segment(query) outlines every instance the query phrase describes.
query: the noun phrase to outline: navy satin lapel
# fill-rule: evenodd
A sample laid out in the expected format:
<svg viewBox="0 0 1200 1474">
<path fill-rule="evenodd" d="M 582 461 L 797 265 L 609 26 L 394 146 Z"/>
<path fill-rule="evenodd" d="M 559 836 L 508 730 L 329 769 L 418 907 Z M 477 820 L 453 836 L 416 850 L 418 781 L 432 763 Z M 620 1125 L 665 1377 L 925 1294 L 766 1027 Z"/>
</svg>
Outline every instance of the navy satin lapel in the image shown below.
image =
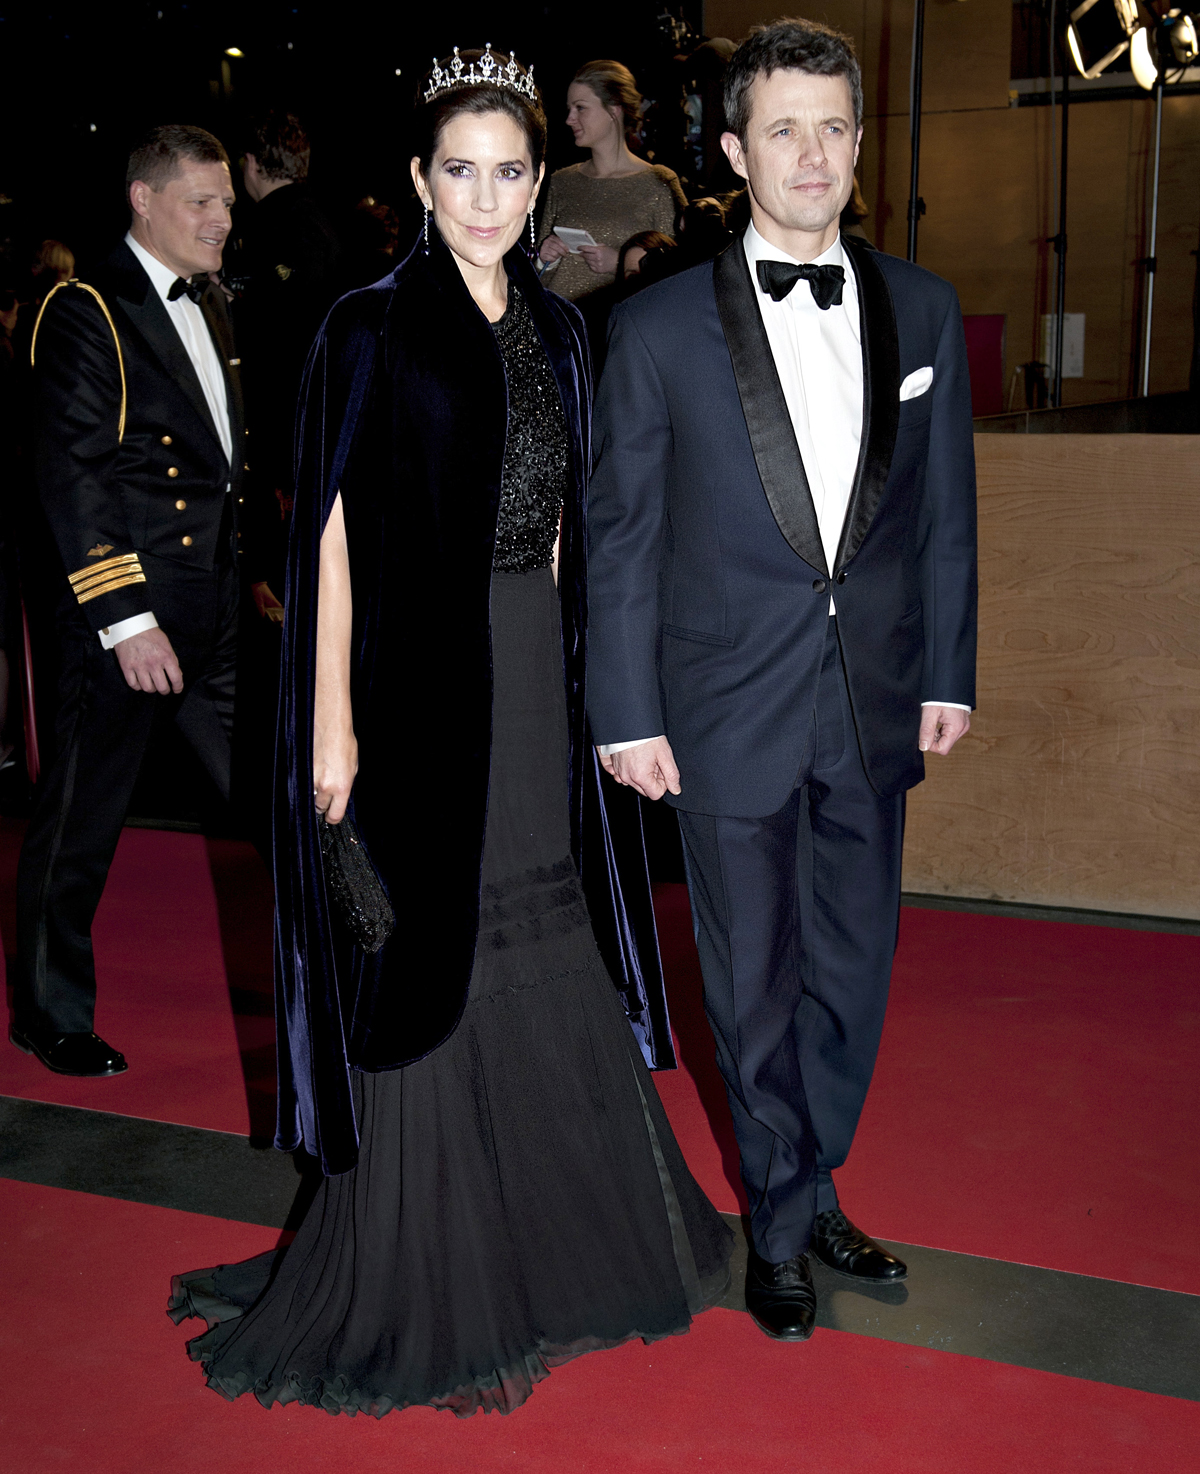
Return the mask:
<svg viewBox="0 0 1200 1474">
<path fill-rule="evenodd" d="M 776 522 L 792 549 L 814 568 L 828 575 L 813 498 L 762 319 L 741 240 L 736 241 L 714 260 L 714 288 L 719 316 L 731 357 L 745 421 L 762 485 Z"/>
<path fill-rule="evenodd" d="M 140 302 L 121 296 L 118 301 L 121 309 L 187 398 L 223 455 L 224 451 L 195 370 L 171 319 L 157 292 L 151 287 Z"/>
<path fill-rule="evenodd" d="M 875 253 L 856 239 L 843 235 L 842 244 L 856 274 L 860 311 L 860 334 L 863 356 L 863 432 L 859 460 L 834 569 L 842 569 L 855 555 L 872 523 L 889 476 L 899 419 L 900 359 L 894 307 L 887 281 L 875 258 Z"/>
</svg>

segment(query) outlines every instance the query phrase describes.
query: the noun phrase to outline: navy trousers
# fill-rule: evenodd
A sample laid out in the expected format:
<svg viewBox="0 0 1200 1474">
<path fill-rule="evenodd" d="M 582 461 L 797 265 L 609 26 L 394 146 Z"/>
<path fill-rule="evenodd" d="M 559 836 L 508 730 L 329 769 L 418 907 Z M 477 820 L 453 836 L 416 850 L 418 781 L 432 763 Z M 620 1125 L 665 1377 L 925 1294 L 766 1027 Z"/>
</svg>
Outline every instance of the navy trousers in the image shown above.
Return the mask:
<svg viewBox="0 0 1200 1474">
<path fill-rule="evenodd" d="M 767 818 L 722 817 L 679 811 L 697 945 L 704 979 L 705 1004 L 733 1117 L 756 1252 L 778 1264 L 807 1250 L 815 1214 L 838 1206 L 831 1173 L 846 1160 L 875 1065 L 897 937 L 905 796 L 879 798 L 863 770 L 846 688 L 834 617 L 830 620 L 804 755 L 794 788 L 783 808 Z"/>
</svg>

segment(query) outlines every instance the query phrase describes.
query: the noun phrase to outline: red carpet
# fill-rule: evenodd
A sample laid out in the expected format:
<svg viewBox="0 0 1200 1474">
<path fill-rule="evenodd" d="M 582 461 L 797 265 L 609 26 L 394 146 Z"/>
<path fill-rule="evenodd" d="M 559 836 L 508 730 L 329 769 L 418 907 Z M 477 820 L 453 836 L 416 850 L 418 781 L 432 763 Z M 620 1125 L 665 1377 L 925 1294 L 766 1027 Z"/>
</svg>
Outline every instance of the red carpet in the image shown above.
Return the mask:
<svg viewBox="0 0 1200 1474">
<path fill-rule="evenodd" d="M 267 1095 L 257 1090 L 255 1132 L 270 1130 L 274 1040 L 271 1018 L 250 1013 L 234 1018 L 229 986 L 241 984 L 248 995 L 261 972 L 262 937 L 267 947 L 263 985 L 270 993 L 270 884 L 251 847 L 213 841 L 222 889 L 229 896 L 224 915 L 219 910 L 206 842 L 201 836 L 151 830 L 125 829 L 92 933 L 98 978 L 96 1029 L 128 1054 L 132 1067 L 119 1077 L 92 1082 L 49 1074 L 38 1062 L 5 1043 L 0 1049 L 0 1093 L 242 1133 L 250 1131 L 248 1090 L 238 1045 L 248 1050 L 251 1081 L 261 1082 L 261 1051 L 267 1051 Z M 15 945 L 13 889 L 20 831 L 8 822 L 0 833 L 3 863 L 0 873 L 4 942 L 10 961 Z M 258 910 L 247 927 L 247 905 Z"/>
<path fill-rule="evenodd" d="M 1196 977 L 1200 977 L 1200 938 L 905 908 L 890 1008 L 876 1078 L 851 1159 L 838 1178 L 847 1211 L 883 1237 L 1198 1293 L 1200 1280 L 1189 1233 L 1144 1237 L 1145 1216 L 1180 1227 L 1200 1221 L 1200 1185 L 1193 1122 L 1200 1104 L 1194 1057 Z M 10 1047 L 0 1045 L 0 1092 L 233 1131 L 267 1134 L 271 1127 L 270 886 L 249 846 L 132 829 L 124 837 L 95 930 L 101 980 L 98 1028 L 125 1049 L 134 1064 L 125 1077 L 88 1083 L 55 1077 Z M 658 895 L 661 936 L 683 1069 L 657 1081 L 692 1168 L 720 1209 L 737 1212 L 736 1161 L 724 1098 L 700 1004 L 699 979 L 684 888 L 664 885 Z M 11 949 L 11 877 L 18 834 L 8 825 L 0 833 L 0 921 Z"/>
<path fill-rule="evenodd" d="M 1193 1227 L 1200 1219 L 1200 1185 L 1194 1124 L 1200 1105 L 1195 1036 L 1200 937 L 904 908 L 890 1005 L 876 1075 L 850 1159 L 838 1176 L 839 1193 L 850 1215 L 885 1238 L 1200 1294 Z M 731 1128 L 700 1002 L 700 981 L 684 887 L 658 890 L 660 932 L 683 1063 L 691 1076 L 657 1077 L 689 1161 L 718 1208 L 736 1212 L 740 1195 Z M 1145 1238 L 1147 1214 L 1179 1231 Z"/>
<path fill-rule="evenodd" d="M 413 1474 L 453 1470 L 643 1474 L 701 1468 L 728 1474 L 1002 1474 L 1031 1470 L 1173 1474 L 1194 1470 L 1200 1438 L 1200 1405 L 822 1330 L 804 1347 L 772 1344 L 742 1314 L 709 1311 L 686 1337 L 595 1354 L 556 1370 L 517 1414 L 459 1420 L 420 1408 L 381 1420 L 332 1418 L 316 1410 L 293 1407 L 266 1412 L 248 1398 L 230 1405 L 208 1390 L 182 1347 L 199 1322 L 173 1327 L 163 1310 L 171 1272 L 259 1252 L 274 1240 L 270 1230 L 18 1183 L 1 1183 L 0 1214 L 6 1309 L 0 1328 L 0 1372 L 5 1390 L 0 1425 L 7 1468 L 33 1474 L 77 1468 L 92 1474 L 145 1474 L 149 1471 L 243 1474 Z"/>
</svg>

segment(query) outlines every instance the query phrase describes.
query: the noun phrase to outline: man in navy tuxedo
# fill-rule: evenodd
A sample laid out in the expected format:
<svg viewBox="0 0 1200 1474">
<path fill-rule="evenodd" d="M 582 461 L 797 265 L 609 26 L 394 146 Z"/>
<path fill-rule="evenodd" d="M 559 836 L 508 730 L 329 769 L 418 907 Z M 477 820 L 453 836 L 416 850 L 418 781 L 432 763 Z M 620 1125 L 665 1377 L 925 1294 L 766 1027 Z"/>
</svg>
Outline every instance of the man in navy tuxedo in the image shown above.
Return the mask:
<svg viewBox="0 0 1200 1474">
<path fill-rule="evenodd" d="M 649 288 L 616 310 L 597 407 L 598 456 L 589 502 L 589 719 L 604 764 L 615 779 L 678 810 L 709 1017 L 737 1134 L 753 1229 L 746 1300 L 761 1328 L 780 1339 L 805 1340 L 814 1327 L 815 1303 L 807 1254 L 860 1281 L 897 1283 L 907 1269 L 842 1214 L 831 1173 L 845 1162 L 875 1064 L 897 934 L 905 792 L 924 777 L 923 753 L 947 754 L 967 728 L 974 701 L 976 567 L 973 446 L 967 363 L 957 295 L 945 281 L 838 233 L 861 140 L 861 76 L 849 39 L 813 22 L 784 20 L 753 32 L 727 69 L 725 150 L 749 190 L 752 226 L 715 261 Z"/>
</svg>

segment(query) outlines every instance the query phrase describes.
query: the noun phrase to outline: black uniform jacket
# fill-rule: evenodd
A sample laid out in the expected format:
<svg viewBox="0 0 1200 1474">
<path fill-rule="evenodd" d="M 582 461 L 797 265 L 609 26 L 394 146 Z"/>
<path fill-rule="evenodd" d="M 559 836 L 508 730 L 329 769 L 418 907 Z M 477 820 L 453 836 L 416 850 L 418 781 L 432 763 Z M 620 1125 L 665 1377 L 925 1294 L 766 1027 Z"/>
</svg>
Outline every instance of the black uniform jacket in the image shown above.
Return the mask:
<svg viewBox="0 0 1200 1474">
<path fill-rule="evenodd" d="M 924 763 L 917 742 L 922 700 L 974 704 L 976 628 L 975 474 L 967 360 L 958 301 L 952 286 L 919 267 L 842 238 L 858 286 L 863 360 L 863 430 L 859 461 L 834 566 L 827 568 L 813 500 L 740 239 L 714 261 L 652 286 L 617 308 L 595 414 L 599 457 L 591 482 L 589 509 L 589 717 L 597 742 L 612 743 L 667 734 L 680 769 L 682 794 L 667 801 L 691 812 L 759 817 L 778 812 L 794 785 L 810 723 L 832 592 L 855 727 L 866 773 L 877 794 L 894 796 L 922 780 Z M 910 374 L 927 387 L 902 401 L 901 387 Z"/>
<path fill-rule="evenodd" d="M 279 1105 L 277 1146 L 289 1150 L 301 1144 L 332 1174 L 355 1165 L 358 1140 L 350 1072 L 391 1070 L 430 1054 L 455 1030 L 465 1005 L 477 943 L 491 748 L 490 590 L 507 426 L 506 371 L 491 327 L 472 300 L 449 251 L 433 231 L 428 255 L 419 247 L 381 283 L 345 296 L 332 310 L 310 357 L 301 412 L 296 500 L 287 579 L 276 798 L 277 998 Z M 574 306 L 544 290 L 520 247 L 504 263 L 526 300 L 558 384 L 573 451 L 571 481 L 564 498 L 558 575 L 568 729 L 571 842 L 598 942 L 648 1064 L 674 1065 L 636 795 L 601 779 L 583 715 L 586 602 L 584 499 L 589 459 L 590 375 L 581 318 Z M 337 494 L 344 509 L 352 589 L 351 692 L 359 762 L 350 811 L 390 896 L 398 925 L 381 951 L 369 957 L 346 941 L 327 903 L 313 795 L 313 723 L 320 540 Z"/>
<path fill-rule="evenodd" d="M 166 309 L 133 252 L 124 242 L 84 282 L 65 283 L 47 299 L 34 341 L 35 473 L 38 490 L 70 583 L 92 626 L 99 629 L 153 608 L 143 557 L 205 570 L 214 568 L 228 486 L 235 529 L 244 465 L 244 430 L 238 365 L 222 292 L 210 286 L 200 304 L 224 367 L 234 456 L 229 465 L 195 370 Z"/>
</svg>

